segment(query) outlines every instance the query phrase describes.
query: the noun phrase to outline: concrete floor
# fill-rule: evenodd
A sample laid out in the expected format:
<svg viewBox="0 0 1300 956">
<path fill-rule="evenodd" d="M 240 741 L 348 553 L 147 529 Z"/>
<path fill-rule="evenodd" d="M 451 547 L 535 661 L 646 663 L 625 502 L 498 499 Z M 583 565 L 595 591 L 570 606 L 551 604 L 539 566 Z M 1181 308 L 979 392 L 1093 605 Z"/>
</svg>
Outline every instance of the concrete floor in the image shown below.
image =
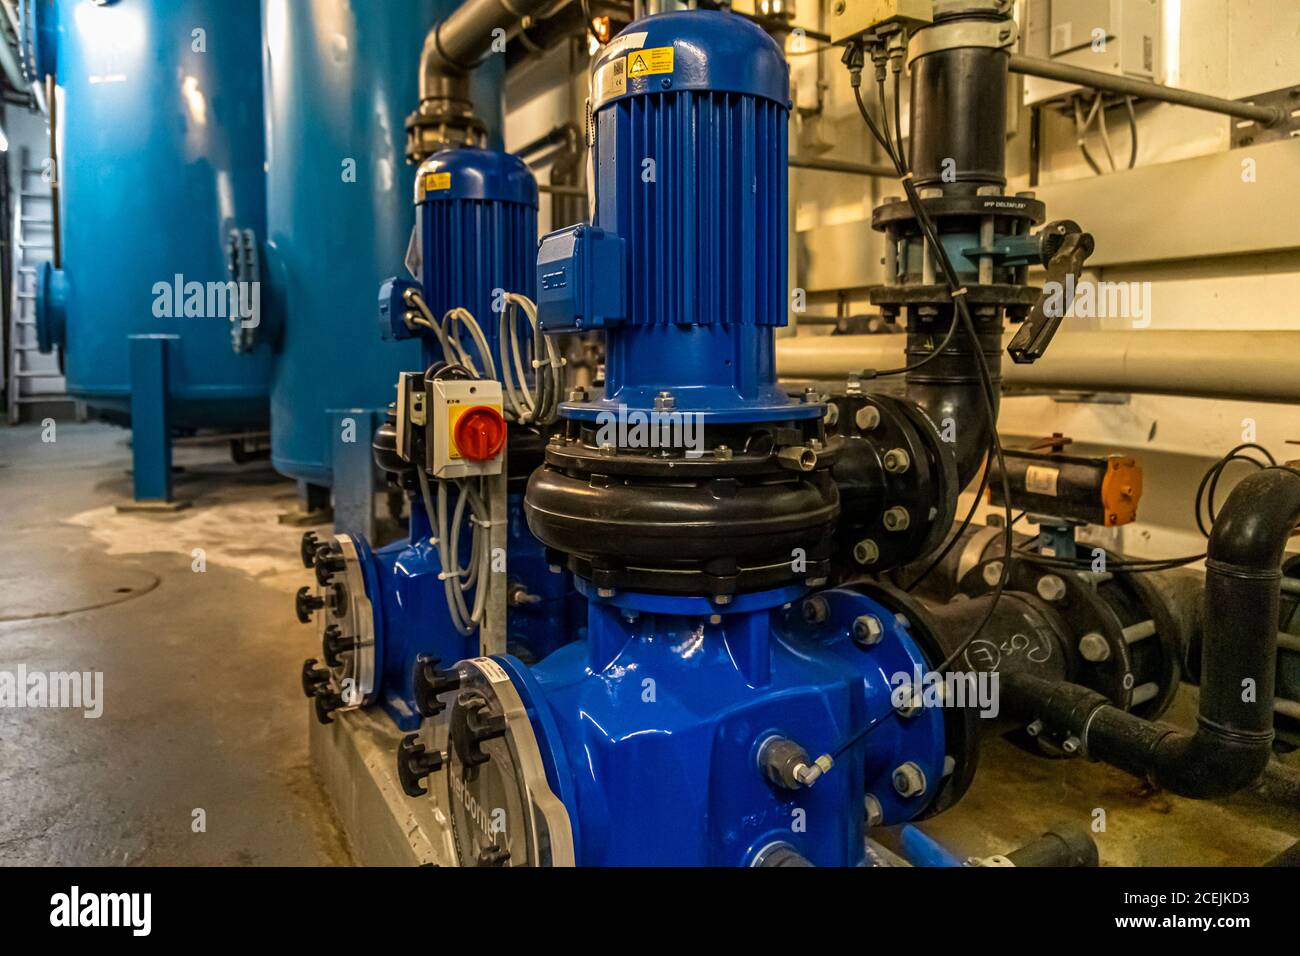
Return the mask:
<svg viewBox="0 0 1300 956">
<path fill-rule="evenodd" d="M 129 496 L 127 433 L 106 426 L 59 424 L 55 443 L 45 444 L 36 426 L 0 430 L 0 671 L 101 671 L 104 684 L 104 716 L 87 720 L 79 710 L 21 709 L 0 712 L 0 863 L 48 865 L 307 865 L 348 864 L 351 856 L 308 767 L 305 706 L 297 682 L 301 661 L 312 653 L 313 637 L 291 614 L 291 594 L 307 579 L 296 554 L 301 531 L 278 525 L 276 515 L 294 505 L 294 487 L 264 466 L 235 468 L 223 447 L 178 450 L 178 490 L 196 505 L 175 515 L 117 514 L 113 505 Z M 206 572 L 194 572 L 195 548 L 205 551 Z M 196 809 L 206 815 L 206 832 L 193 832 Z"/>
<path fill-rule="evenodd" d="M 72 710 L 0 710 L 0 864 L 348 864 L 352 856 L 308 767 L 305 707 L 298 686 L 298 667 L 315 649 L 312 629 L 298 625 L 291 613 L 291 595 L 307 578 L 296 553 L 301 531 L 277 524 L 277 515 L 294 506 L 294 487 L 265 468 L 235 468 L 220 448 L 181 450 L 178 491 L 196 505 L 175 515 L 117 514 L 113 505 L 128 498 L 126 433 L 98 425 L 59 425 L 57 442 L 45 445 L 37 428 L 0 429 L 0 669 L 102 671 L 106 702 L 103 717 L 93 721 Z M 1300 811 L 1247 793 L 1220 803 L 1197 803 L 1153 792 L 1125 775 L 1091 763 L 1032 759 L 1002 740 L 985 746 L 980 774 L 965 801 L 924 827 L 962 856 L 1004 852 L 1061 822 L 1089 823 L 1104 809 L 1106 830 L 1095 834 L 1107 865 L 1256 865 L 1300 839 Z M 1195 696 L 1186 692 L 1176 705 L 1173 720 L 1190 726 Z M 193 813 L 206 810 L 207 832 L 192 832 Z M 205 551 L 206 572 L 192 571 L 196 547 Z"/>
</svg>

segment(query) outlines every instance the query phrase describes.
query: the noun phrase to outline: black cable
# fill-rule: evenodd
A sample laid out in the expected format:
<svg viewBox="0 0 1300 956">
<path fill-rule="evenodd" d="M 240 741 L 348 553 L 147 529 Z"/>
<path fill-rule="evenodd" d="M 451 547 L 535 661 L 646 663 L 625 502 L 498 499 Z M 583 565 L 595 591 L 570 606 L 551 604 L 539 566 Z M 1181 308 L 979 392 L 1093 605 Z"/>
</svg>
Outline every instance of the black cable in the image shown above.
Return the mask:
<svg viewBox="0 0 1300 956">
<path fill-rule="evenodd" d="M 1194 505 L 1195 515 L 1198 528 L 1205 538 L 1209 539 L 1211 529 L 1217 517 L 1215 498 L 1219 481 L 1225 468 L 1234 461 L 1249 463 L 1262 470 L 1269 467 L 1277 467 L 1276 459 L 1267 449 L 1256 443 L 1243 443 L 1232 449 L 1209 468 L 1201 480 L 1196 493 Z M 1242 453 L 1247 451 L 1258 452 L 1265 458 L 1267 463 L 1258 460 Z M 1202 510 L 1209 520 L 1209 527 L 1205 523 Z M 1208 488 L 1208 499 L 1205 497 Z"/>
<path fill-rule="evenodd" d="M 988 609 L 973 630 L 939 666 L 931 669 L 930 673 L 942 673 L 967 650 L 991 619 L 1009 581 L 1013 544 L 1011 496 L 1003 449 L 997 429 L 996 400 L 993 381 L 978 333 L 965 300 L 966 293 L 939 238 L 933 223 L 913 183 L 911 173 L 906 170 L 886 135 L 881 133 L 866 107 L 861 95 L 861 44 L 853 44 L 846 51 L 844 60 L 849 69 L 856 103 L 866 124 L 894 164 L 911 208 L 925 238 L 937 259 L 953 301 L 954 319 L 945 343 L 950 339 L 959 321 L 972 342 L 981 384 L 980 392 L 990 424 L 990 448 L 998 462 L 1006 511 L 1004 550 L 1008 558 L 1002 562 L 1002 572 Z M 898 715 L 892 707 L 888 713 L 867 724 L 839 745 L 831 754 L 833 760 L 854 746 L 888 717 Z M 888 131 L 888 110 L 884 112 L 884 125 Z M 982 487 L 989 477 L 987 466 Z"/>
<path fill-rule="evenodd" d="M 1201 553 L 1196 555 L 1176 558 L 1145 560 L 1135 560 L 1123 559 L 1115 561 L 1107 560 L 1105 567 L 1106 571 L 1116 571 L 1128 573 L 1148 573 L 1183 567 L 1205 559 L 1208 555 Z M 1070 570 L 1091 570 L 1092 561 L 1088 559 L 1046 555 L 1024 548 L 1016 548 L 1017 559 L 1046 566 Z"/>
<path fill-rule="evenodd" d="M 972 504 L 961 524 L 951 538 L 930 563 L 925 568 L 904 590 L 910 593 L 938 567 L 951 552 L 971 525 L 977 512 L 991 475 L 991 470 L 986 467 L 983 471 L 981 483 L 975 494 Z"/>
<path fill-rule="evenodd" d="M 905 170 L 910 171 L 910 164 L 904 148 L 901 117 L 901 80 L 902 70 L 898 69 L 894 71 L 894 122 L 895 128 L 894 133 L 897 144 L 897 153 L 900 163 Z"/>
<path fill-rule="evenodd" d="M 884 370 L 864 370 L 864 378 L 880 378 L 910 373 L 919 370 L 939 358 L 952 342 L 959 327 L 959 319 L 955 310 L 953 318 L 940 344 L 926 357 L 915 363 Z M 861 96 L 859 83 L 854 84 L 854 93 L 858 107 L 873 137 L 883 150 L 902 178 L 907 172 L 902 159 L 895 152 L 891 141 L 892 137 L 882 132 L 869 112 Z M 888 111 L 884 110 L 884 122 L 888 128 Z M 858 76 L 860 81 L 860 70 Z"/>
<path fill-rule="evenodd" d="M 855 99 L 866 124 L 893 160 L 912 211 L 932 252 L 937 259 L 954 305 L 956 316 L 972 343 L 981 385 L 980 392 L 990 424 L 990 444 L 992 453 L 998 463 L 1006 511 L 1004 534 L 1004 552 L 1008 558 L 1002 562 L 1002 571 L 988 608 L 971 633 L 933 672 L 944 672 L 973 642 L 991 619 L 1009 581 L 1013 550 L 1011 493 L 1002 444 L 997 428 L 996 399 L 993 382 L 980 338 L 966 302 L 966 294 L 913 181 L 890 145 L 890 139 L 882 134 L 871 117 L 861 96 L 861 64 L 856 61 L 861 51 L 846 50 L 846 62 L 849 66 Z M 888 129 L 888 112 L 883 119 Z"/>
</svg>

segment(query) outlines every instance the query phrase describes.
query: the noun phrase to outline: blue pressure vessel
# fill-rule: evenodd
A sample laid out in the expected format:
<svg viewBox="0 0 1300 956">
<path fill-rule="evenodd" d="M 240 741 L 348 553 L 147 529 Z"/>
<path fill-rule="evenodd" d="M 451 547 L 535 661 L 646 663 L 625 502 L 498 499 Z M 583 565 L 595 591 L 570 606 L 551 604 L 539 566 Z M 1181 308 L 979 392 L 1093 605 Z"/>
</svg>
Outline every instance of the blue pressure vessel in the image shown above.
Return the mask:
<svg viewBox="0 0 1300 956">
<path fill-rule="evenodd" d="M 323 486 L 332 485 L 333 409 L 383 409 L 392 401 L 398 373 L 423 367 L 418 343 L 381 341 L 374 322 L 379 285 L 405 262 L 416 216 L 412 199 L 416 171 L 405 162 L 405 119 L 419 105 L 419 62 L 423 39 L 432 24 L 456 8 L 459 0 L 313 0 L 264 0 L 269 264 L 274 287 L 283 299 L 283 328 L 279 336 L 272 390 L 273 463 L 285 475 Z M 492 57 L 475 74 L 476 105 L 489 127 L 489 139 L 499 140 L 499 104 L 505 57 Z"/>
<path fill-rule="evenodd" d="M 129 411 L 132 386 L 129 335 L 173 335 L 167 365 L 169 421 L 174 428 L 242 427 L 265 422 L 272 356 L 234 354 L 231 347 L 232 312 L 251 321 L 267 320 L 257 287 L 230 287 L 225 244 L 233 226 L 261 231 L 265 215 L 261 72 L 255 68 L 261 43 L 257 0 L 37 0 L 24 8 L 24 31 L 36 73 L 56 76 L 62 231 L 62 270 L 46 269 L 37 282 L 38 335 L 43 349 L 63 348 L 69 394 L 122 419 Z"/>
</svg>

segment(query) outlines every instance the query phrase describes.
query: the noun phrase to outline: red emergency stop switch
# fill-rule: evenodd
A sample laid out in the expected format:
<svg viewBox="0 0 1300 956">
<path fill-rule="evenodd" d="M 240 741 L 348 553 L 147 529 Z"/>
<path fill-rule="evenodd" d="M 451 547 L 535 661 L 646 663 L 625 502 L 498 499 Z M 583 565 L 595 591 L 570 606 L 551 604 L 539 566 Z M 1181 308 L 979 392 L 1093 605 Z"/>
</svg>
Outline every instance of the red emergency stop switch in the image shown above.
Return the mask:
<svg viewBox="0 0 1300 956">
<path fill-rule="evenodd" d="M 476 406 L 463 413 L 457 421 L 453 433 L 455 444 L 463 458 L 475 462 L 489 461 L 501 453 L 506 441 L 507 427 L 504 417 L 497 409 L 486 406 Z"/>
</svg>

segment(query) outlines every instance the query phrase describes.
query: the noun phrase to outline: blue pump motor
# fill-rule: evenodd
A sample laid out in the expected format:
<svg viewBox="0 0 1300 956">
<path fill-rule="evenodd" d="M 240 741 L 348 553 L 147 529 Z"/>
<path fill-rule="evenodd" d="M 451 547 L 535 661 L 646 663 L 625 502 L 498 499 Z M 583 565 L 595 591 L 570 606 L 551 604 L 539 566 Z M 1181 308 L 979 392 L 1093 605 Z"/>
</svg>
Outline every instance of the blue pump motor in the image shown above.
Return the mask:
<svg viewBox="0 0 1300 956">
<path fill-rule="evenodd" d="M 450 816 L 460 864 L 699 865 L 862 864 L 866 822 L 905 823 L 946 804 L 957 768 L 943 711 L 918 705 L 917 690 L 941 650 L 871 595 L 851 588 L 824 591 L 826 538 L 839 512 L 820 402 L 791 400 L 776 385 L 773 336 L 786 321 L 787 68 L 778 45 L 757 26 L 728 12 L 657 14 L 633 24 L 594 61 L 592 96 L 596 209 L 593 223 L 545 237 L 537 258 L 540 323 L 549 331 L 603 328 L 609 355 L 605 395 L 564 404 L 565 431 L 546 446 L 546 464 L 531 477 L 524 508 L 536 536 L 567 561 L 588 601 L 588 634 L 529 669 L 510 656 L 465 660 L 438 682 L 444 707 L 404 769 L 428 776 Z M 695 444 L 646 447 L 644 437 L 665 422 L 701 425 Z M 603 428 L 632 415 L 656 416 L 648 429 Z"/>
<path fill-rule="evenodd" d="M 438 667 L 477 653 L 477 634 L 464 634 L 453 623 L 437 548 L 413 463 L 399 456 L 393 412 L 374 441 L 376 461 L 411 493 L 409 536 L 384 548 L 373 549 L 363 536 L 344 534 L 322 543 L 310 535 L 304 537 L 303 562 L 316 570 L 318 589 L 300 589 L 296 610 L 301 621 L 317 620 L 324 656 L 306 662 L 303 669 L 303 691 L 314 700 L 319 719 L 329 721 L 333 712 L 380 703 L 400 728 L 412 731 L 431 706 L 427 688 L 437 680 Z M 382 285 L 379 296 L 380 335 L 397 339 L 420 338 L 425 368 L 444 362 L 437 335 L 407 316 L 419 314 L 411 292 L 418 293 L 435 325 L 453 308 L 467 309 L 480 323 L 492 361 L 499 369 L 503 354 L 499 341 L 504 292 L 533 295 L 537 189 L 532 172 L 515 156 L 491 150 L 466 147 L 435 153 L 420 166 L 416 182 L 421 283 L 392 278 Z M 554 568 L 523 518 L 522 504 L 525 476 L 538 463 L 541 438 L 533 430 L 512 426 L 509 441 L 515 478 L 507 498 L 507 595 L 510 608 L 507 641 L 511 654 L 537 661 L 576 636 L 583 604 L 563 568 Z M 479 373 L 489 368 L 478 345 L 468 337 L 462 341 Z M 469 565 L 468 532 L 459 557 L 462 566 Z"/>
</svg>

